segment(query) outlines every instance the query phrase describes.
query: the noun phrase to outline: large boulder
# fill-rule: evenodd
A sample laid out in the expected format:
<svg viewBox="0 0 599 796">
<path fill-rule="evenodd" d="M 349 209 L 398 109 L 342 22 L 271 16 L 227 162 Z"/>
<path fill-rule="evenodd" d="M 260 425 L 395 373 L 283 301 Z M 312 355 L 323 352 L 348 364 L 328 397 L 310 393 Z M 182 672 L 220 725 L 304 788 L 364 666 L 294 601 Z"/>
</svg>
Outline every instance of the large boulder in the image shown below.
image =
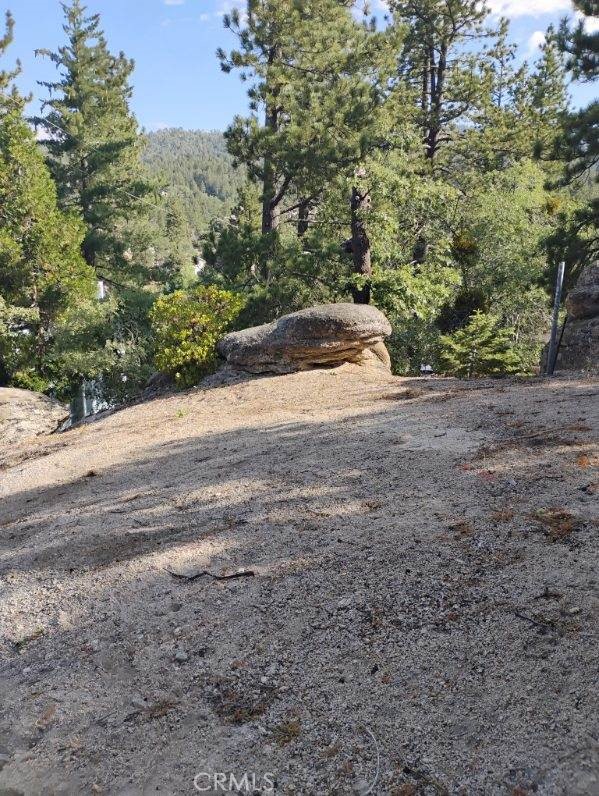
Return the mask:
<svg viewBox="0 0 599 796">
<path fill-rule="evenodd" d="M 568 320 L 565 327 L 556 364 L 556 369 L 599 373 L 599 262 L 585 268 L 576 286 L 567 296 L 566 305 L 568 312 Z"/>
<path fill-rule="evenodd" d="M 0 388 L 0 445 L 8 445 L 25 438 L 53 432 L 69 415 L 68 407 L 42 394 L 15 388 Z"/>
<path fill-rule="evenodd" d="M 391 327 L 385 316 L 374 306 L 346 303 L 317 306 L 287 315 L 271 323 L 228 334 L 218 343 L 217 350 L 233 368 L 254 373 L 286 373 L 323 367 L 330 367 L 349 362 L 361 365 L 370 365 L 390 369 L 390 360 L 383 339 L 391 334 Z"/>
<path fill-rule="evenodd" d="M 593 318 L 599 316 L 599 262 L 585 268 L 576 286 L 568 295 L 566 301 L 566 306 L 569 316 L 575 320 Z"/>
</svg>

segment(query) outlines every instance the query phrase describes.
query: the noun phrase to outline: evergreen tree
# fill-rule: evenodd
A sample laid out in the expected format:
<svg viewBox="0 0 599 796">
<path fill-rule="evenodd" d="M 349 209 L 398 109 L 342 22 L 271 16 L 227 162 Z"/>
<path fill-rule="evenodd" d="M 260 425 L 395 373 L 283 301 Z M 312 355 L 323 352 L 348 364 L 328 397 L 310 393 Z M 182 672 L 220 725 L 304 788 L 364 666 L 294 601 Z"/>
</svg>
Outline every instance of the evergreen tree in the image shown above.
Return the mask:
<svg viewBox="0 0 599 796">
<path fill-rule="evenodd" d="M 489 13 L 486 3 L 478 0 L 391 0 L 390 6 L 396 24 L 406 25 L 409 31 L 400 55 L 399 64 L 399 77 L 411 84 L 418 109 L 418 123 L 421 130 L 425 156 L 433 164 L 442 149 L 456 133 L 458 124 L 466 121 L 479 104 L 484 91 L 484 82 L 480 67 L 480 52 L 475 52 L 472 43 L 481 41 L 492 34 L 484 26 Z"/>
<path fill-rule="evenodd" d="M 585 17 L 599 18 L 599 0 L 573 0 L 573 4 L 583 17 L 579 22 L 574 30 L 570 30 L 566 21 L 563 22 L 560 31 L 560 43 L 562 48 L 569 56 L 567 65 L 576 79 L 586 81 L 595 80 L 599 72 L 599 61 L 598 34 L 596 30 L 588 31 Z"/>
<path fill-rule="evenodd" d="M 65 209 L 76 212 L 83 220 L 86 229 L 81 253 L 108 289 L 108 297 L 100 303 L 82 303 L 79 317 L 69 314 L 57 337 L 55 356 L 59 368 L 73 379 L 91 379 L 100 381 L 106 400 L 134 393 L 144 381 L 151 367 L 151 332 L 148 313 L 154 299 L 164 288 L 165 269 L 163 264 L 168 255 L 169 244 L 164 242 L 165 222 L 161 220 L 161 209 L 151 197 L 154 187 L 147 178 L 141 160 L 143 142 L 129 104 L 132 90 L 129 81 L 134 64 L 122 52 L 115 56 L 110 52 L 97 14 L 88 15 L 80 0 L 72 0 L 64 5 L 66 43 L 55 52 L 42 51 L 57 67 L 60 76 L 56 81 L 43 83 L 51 95 L 43 104 L 44 115 L 34 120 L 49 134 L 46 144 L 48 162 L 58 185 L 60 202 Z"/>
<path fill-rule="evenodd" d="M 194 281 L 195 277 L 194 260 L 196 253 L 192 243 L 191 231 L 180 200 L 176 197 L 167 196 L 165 200 L 165 233 L 167 241 L 167 250 L 166 255 L 160 267 L 161 272 L 160 281 L 165 284 L 168 290 L 172 290 Z"/>
<path fill-rule="evenodd" d="M 55 327 L 64 312 L 94 293 L 96 287 L 92 272 L 79 253 L 84 231 L 82 225 L 74 215 L 58 210 L 56 190 L 32 131 L 23 118 L 23 112 L 26 101 L 16 90 L 12 81 L 20 69 L 0 73 L 0 385 L 9 383 L 45 390 L 53 376 L 49 361 Z M 7 14 L 6 34 L 0 39 L 0 58 L 12 40 L 13 19 Z"/>
<path fill-rule="evenodd" d="M 531 114 L 529 129 L 532 135 L 534 157 L 554 159 L 555 143 L 562 130 L 564 121 L 568 108 L 568 99 L 565 66 L 554 29 L 550 27 L 547 32 L 545 41 L 541 48 L 541 55 L 536 64 L 530 82 L 530 95 L 529 106 Z"/>
<path fill-rule="evenodd" d="M 553 30 L 549 29 L 538 60 L 531 69 L 526 62 L 517 67 L 515 63 L 517 47 L 509 42 L 509 28 L 507 20 L 502 20 L 499 26 L 497 40 L 481 55 L 480 67 L 484 76 L 483 87 L 476 108 L 471 115 L 471 124 L 462 129 L 452 149 L 462 163 L 472 172 L 488 172 L 509 167 L 520 161 L 532 158 L 542 160 L 549 173 L 555 168 L 552 162 L 555 139 L 560 135 L 568 103 L 565 68 Z"/>
<path fill-rule="evenodd" d="M 588 182 L 599 183 L 599 101 L 594 101 L 585 108 L 568 116 L 564 136 L 558 143 L 558 153 L 567 164 L 562 182 L 565 185 Z M 570 30 L 565 21 L 562 25 L 559 39 L 562 50 L 568 54 L 568 66 L 575 78 L 587 82 L 594 82 L 599 75 L 599 31 L 587 32 L 584 18 L 574 30 Z M 574 223 L 570 229 L 570 236 L 580 241 L 587 256 L 595 257 L 599 252 L 599 238 L 597 231 L 599 224 L 599 199 L 595 194 L 584 209 L 577 213 Z M 595 17 L 599 16 L 599 2 L 595 0 L 574 0 L 574 5 L 583 15 Z"/>
<path fill-rule="evenodd" d="M 131 90 L 129 80 L 134 64 L 123 54 L 111 55 L 101 27 L 99 15 L 86 16 L 86 10 L 79 0 L 64 4 L 66 44 L 56 52 L 38 51 L 51 59 L 60 73 L 58 81 L 42 83 L 50 91 L 50 98 L 44 102 L 45 115 L 34 120 L 47 131 L 48 161 L 59 188 L 59 197 L 63 208 L 79 213 L 87 228 L 82 252 L 86 260 L 99 274 L 119 281 L 143 278 L 143 271 L 126 253 L 131 251 L 126 231 L 131 220 L 143 214 L 151 187 L 145 179 L 140 163 L 141 142 L 136 121 L 129 109 Z"/>
<path fill-rule="evenodd" d="M 236 13 L 225 19 L 225 24 L 237 31 L 242 47 L 229 55 L 219 52 L 223 70 L 242 69 L 242 79 L 253 78 L 249 93 L 252 116 L 246 119 L 237 118 L 227 132 L 228 147 L 237 160 L 247 166 L 249 177 L 261 185 L 262 219 L 261 232 L 266 235 L 278 229 L 282 223 L 293 222 L 300 237 L 304 236 L 314 220 L 315 211 L 329 185 L 342 174 L 348 177 L 348 223 L 351 233 L 348 251 L 352 256 L 355 272 L 367 276 L 371 273 L 370 248 L 365 222 L 370 203 L 364 161 L 371 151 L 387 141 L 389 129 L 385 130 L 385 101 L 389 94 L 389 77 L 393 71 L 396 29 L 380 33 L 358 24 L 351 15 L 351 4 L 340 0 L 249 0 L 245 21 Z M 368 301 L 368 290 L 365 286 L 354 290 L 355 300 Z M 270 279 L 269 267 L 261 273 L 265 281 Z M 256 115 L 261 109 L 264 114 L 264 123 Z"/>
<path fill-rule="evenodd" d="M 499 24 L 496 39 L 483 55 L 480 64 L 485 79 L 477 107 L 471 114 L 472 124 L 462 131 L 454 147 L 459 157 L 470 170 L 483 173 L 507 167 L 521 158 L 531 156 L 531 136 L 528 121 L 530 110 L 530 100 L 529 93 L 530 77 L 527 63 L 516 66 L 517 46 L 509 41 L 509 22 L 503 18 Z"/>
<path fill-rule="evenodd" d="M 519 358 L 512 349 L 510 329 L 500 328 L 498 319 L 480 312 L 476 312 L 465 327 L 453 334 L 441 337 L 441 347 L 440 360 L 445 373 L 456 376 L 470 378 L 488 375 L 495 376 L 517 373 L 521 368 Z"/>
</svg>

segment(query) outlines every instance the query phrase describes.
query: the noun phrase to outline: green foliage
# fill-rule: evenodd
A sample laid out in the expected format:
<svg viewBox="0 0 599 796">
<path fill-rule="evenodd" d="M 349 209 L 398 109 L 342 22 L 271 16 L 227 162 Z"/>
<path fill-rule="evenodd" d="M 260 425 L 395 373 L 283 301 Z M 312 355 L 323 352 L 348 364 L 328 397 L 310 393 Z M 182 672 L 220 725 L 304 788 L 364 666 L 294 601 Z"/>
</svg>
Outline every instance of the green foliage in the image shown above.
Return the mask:
<svg viewBox="0 0 599 796">
<path fill-rule="evenodd" d="M 94 273 L 81 257 L 80 248 L 84 232 L 82 224 L 74 215 L 59 211 L 56 190 L 31 129 L 22 116 L 25 103 L 11 83 L 17 72 L 0 72 L 0 384 L 12 384 L 42 389 L 47 387 L 53 376 L 48 359 L 52 345 L 54 328 L 62 314 L 95 291 Z M 12 19 L 8 17 L 7 34 L 0 41 L 0 56 L 11 41 Z"/>
<path fill-rule="evenodd" d="M 522 366 L 519 358 L 513 349 L 510 330 L 500 327 L 498 318 L 479 312 L 475 312 L 466 327 L 450 335 L 443 335 L 440 339 L 440 362 L 444 372 L 451 375 L 469 378 L 484 376 L 498 376 L 517 373 L 521 371 Z"/>
<path fill-rule="evenodd" d="M 182 387 L 191 386 L 197 383 L 199 379 L 213 368 L 216 360 L 215 344 L 243 307 L 244 301 L 239 295 L 214 287 L 199 286 L 189 291 L 180 290 L 157 299 L 150 313 L 152 328 L 155 338 L 155 364 L 161 371 L 171 374 Z"/>
<path fill-rule="evenodd" d="M 411 87 L 417 126 L 422 132 L 425 159 L 433 164 L 451 140 L 451 133 L 468 122 L 481 103 L 485 90 L 485 74 L 481 66 L 484 62 L 480 48 L 482 41 L 491 35 L 485 26 L 489 13 L 486 4 L 467 0 L 451 0 L 447 3 L 436 0 L 391 0 L 390 5 L 396 25 L 406 25 L 407 32 L 399 59 L 400 76 Z"/>
<path fill-rule="evenodd" d="M 585 254 L 587 259 L 595 259 L 599 253 L 599 199 L 597 187 L 599 183 L 599 101 L 595 100 L 586 107 L 572 114 L 568 117 L 562 137 L 558 142 L 557 151 L 565 166 L 561 184 L 576 186 L 592 185 L 586 204 L 576 212 L 571 224 L 565 218 L 561 226 L 561 234 L 570 243 L 570 250 L 574 248 Z M 559 40 L 562 50 L 568 54 L 568 65 L 576 79 L 591 82 L 596 81 L 599 74 L 599 30 L 593 28 L 587 32 L 584 16 L 573 31 L 569 29 L 565 21 L 561 27 Z M 581 14 L 591 17 L 599 16 L 599 2 L 595 0 L 574 0 L 574 5 Z"/>
<path fill-rule="evenodd" d="M 318 302 L 373 301 L 392 321 L 391 355 L 396 373 L 417 373 L 422 362 L 462 375 L 533 371 L 548 322 L 552 274 L 558 260 L 568 259 L 570 276 L 597 247 L 597 104 L 569 116 L 565 69 L 586 80 L 596 79 L 598 35 L 584 29 L 549 31 L 537 61 L 530 65 L 520 59 L 505 20 L 494 25 L 486 4 L 472 0 L 389 0 L 390 15 L 384 28 L 355 16 L 355 4 L 342 0 L 247 0 L 246 9 L 224 16 L 225 25 L 237 36 L 236 50 L 218 52 L 222 70 L 235 70 L 248 85 L 249 113 L 235 119 L 225 134 L 168 130 L 141 137 L 130 107 L 133 63 L 123 54 L 111 54 L 96 13 L 89 16 L 79 0 L 69 0 L 64 6 L 66 42 L 54 53 L 44 51 L 59 70 L 37 122 L 50 135 L 40 148 L 23 118 L 24 100 L 12 86 L 17 70 L 0 72 L 0 382 L 50 389 L 65 398 L 83 379 L 96 382 L 107 400 L 119 400 L 140 390 L 154 362 L 187 386 L 214 366 L 214 342 L 228 325 L 251 326 Z M 597 0 L 575 0 L 583 14 L 597 12 Z M 13 24 L 9 14 L 0 56 L 11 41 Z M 95 278 L 103 279 L 108 297 L 95 298 Z M 195 267 L 200 249 L 207 264 L 197 279 Z"/>
<path fill-rule="evenodd" d="M 232 156 L 227 152 L 222 132 L 189 131 L 180 129 L 166 129 L 148 134 L 142 158 L 151 175 L 165 184 L 167 192 L 182 209 L 186 220 L 191 230 L 191 238 L 196 240 L 207 231 L 213 219 L 226 218 L 234 205 L 238 192 L 245 180 L 243 169 L 234 169 Z"/>
<path fill-rule="evenodd" d="M 59 198 L 63 208 L 77 212 L 85 223 L 85 238 L 82 249 L 85 259 L 101 275 L 128 282 L 145 278 L 144 263 L 128 256 L 132 250 L 128 232 L 133 221 L 148 211 L 152 186 L 145 177 L 140 160 L 142 144 L 136 121 L 129 108 L 131 89 L 129 80 L 135 64 L 122 53 L 115 55 L 110 52 L 97 13 L 88 17 L 79 0 L 64 4 L 66 43 L 55 52 L 41 50 L 55 65 L 59 73 L 57 81 L 44 83 L 50 96 L 43 104 L 45 115 L 34 120 L 49 134 L 45 144 L 51 170 L 59 189 Z"/>
<path fill-rule="evenodd" d="M 225 25 L 238 34 L 239 48 L 228 54 L 218 51 L 223 71 L 240 70 L 242 80 L 252 81 L 249 91 L 251 116 L 237 117 L 226 133 L 227 145 L 236 162 L 244 164 L 250 179 L 261 187 L 262 234 L 269 234 L 287 220 L 297 219 L 300 234 L 299 207 L 303 206 L 308 214 L 330 182 L 343 173 L 352 175 L 370 150 L 380 143 L 384 126 L 392 118 L 387 114 L 384 101 L 389 92 L 389 82 L 395 70 L 395 54 L 399 39 L 399 29 L 392 26 L 380 34 L 359 24 L 353 18 L 350 5 L 333 0 L 278 0 L 270 4 L 248 0 L 246 17 L 236 12 L 225 18 Z"/>
<path fill-rule="evenodd" d="M 141 161 L 144 143 L 129 105 L 132 91 L 129 83 L 134 64 L 122 53 L 115 55 L 110 52 L 97 14 L 89 15 L 78 0 L 64 4 L 66 43 L 55 52 L 41 51 L 58 67 L 58 80 L 45 84 L 51 96 L 43 104 L 45 115 L 34 120 L 49 133 L 43 147 L 58 187 L 59 200 L 66 211 L 75 213 L 83 220 L 81 251 L 98 278 L 104 281 L 110 299 L 100 304 L 81 293 L 78 313 L 66 311 L 56 323 L 54 345 L 47 359 L 54 372 L 54 390 L 66 395 L 82 379 L 97 381 L 106 400 L 118 400 L 139 391 L 151 369 L 152 349 L 148 311 L 157 294 L 165 290 L 172 290 L 195 281 L 193 236 L 177 196 L 160 196 L 159 183 L 150 181 Z"/>
<path fill-rule="evenodd" d="M 49 364 L 54 374 L 54 390 L 60 397 L 69 398 L 82 380 L 94 381 L 100 384 L 103 400 L 117 402 L 138 393 L 151 373 L 152 342 L 148 314 L 155 297 L 153 293 L 143 290 L 132 290 L 110 294 L 103 302 L 95 299 L 82 300 L 62 315 L 54 330 L 54 342 L 49 358 Z"/>
</svg>

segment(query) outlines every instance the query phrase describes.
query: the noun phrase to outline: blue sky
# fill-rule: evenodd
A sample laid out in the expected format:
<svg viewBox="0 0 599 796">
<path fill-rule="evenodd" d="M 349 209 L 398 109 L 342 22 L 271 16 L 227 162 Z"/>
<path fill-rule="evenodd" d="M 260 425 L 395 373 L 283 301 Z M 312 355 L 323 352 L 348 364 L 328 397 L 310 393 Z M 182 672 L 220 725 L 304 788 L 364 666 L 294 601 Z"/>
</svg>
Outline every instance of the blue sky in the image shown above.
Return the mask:
<svg viewBox="0 0 599 796">
<path fill-rule="evenodd" d="M 150 131 L 166 127 L 180 127 L 192 129 L 224 129 L 235 113 L 244 112 L 246 105 L 245 89 L 234 74 L 221 74 L 215 55 L 218 45 L 227 49 L 234 46 L 234 36 L 223 29 L 222 17 L 234 4 L 243 5 L 242 0 L 87 0 L 88 10 L 100 13 L 111 50 L 122 50 L 135 60 L 133 108 L 141 125 Z M 49 61 L 33 56 L 36 48 L 55 49 L 63 41 L 62 18 L 59 0 L 5 0 L 5 8 L 11 9 L 16 21 L 15 40 L 9 51 L 6 66 L 18 57 L 24 69 L 19 84 L 23 91 L 32 91 L 36 98 L 44 97 L 44 90 L 36 85 L 37 80 L 52 80 L 56 70 Z M 512 37 L 520 44 L 523 55 L 532 59 L 543 30 L 571 11 L 570 0 L 487 0 L 494 13 L 507 15 L 512 20 Z M 575 88 L 576 105 L 588 101 L 593 95 L 592 87 Z M 372 4 L 382 11 L 384 0 L 373 0 Z M 37 111 L 35 101 L 29 110 Z"/>
</svg>

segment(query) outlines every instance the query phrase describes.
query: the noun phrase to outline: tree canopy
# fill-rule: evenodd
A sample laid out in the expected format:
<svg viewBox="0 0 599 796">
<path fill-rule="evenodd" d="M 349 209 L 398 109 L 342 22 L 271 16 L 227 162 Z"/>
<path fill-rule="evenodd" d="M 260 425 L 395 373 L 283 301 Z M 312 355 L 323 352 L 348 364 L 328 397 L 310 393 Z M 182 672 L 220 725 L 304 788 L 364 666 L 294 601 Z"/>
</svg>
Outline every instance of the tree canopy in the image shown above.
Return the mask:
<svg viewBox="0 0 599 796">
<path fill-rule="evenodd" d="M 169 129 L 145 135 L 131 110 L 133 60 L 110 49 L 99 14 L 89 13 L 79 0 L 64 3 L 64 43 L 56 51 L 40 50 L 56 66 L 56 78 L 43 84 L 42 112 L 32 121 L 44 140 L 38 141 L 24 115 L 27 102 L 13 87 L 19 67 L 0 65 L 0 376 L 3 384 L 27 384 L 66 397 L 92 380 L 109 402 L 138 394 L 152 370 L 184 368 L 186 385 L 214 364 L 215 330 L 264 322 L 311 304 L 332 301 L 375 302 L 394 326 L 390 346 L 395 372 L 416 374 L 424 363 L 462 375 L 535 371 L 548 322 L 552 279 L 559 260 L 567 259 L 569 281 L 597 251 L 597 102 L 577 112 L 571 108 L 568 80 L 596 80 L 598 33 L 584 21 L 598 12 L 596 0 L 576 0 L 581 22 L 550 29 L 531 63 L 513 42 L 508 21 L 496 18 L 481 0 L 390 0 L 384 19 L 360 16 L 351 0 L 250 0 L 223 18 L 234 45 L 218 51 L 215 64 L 247 86 L 247 113 L 236 115 L 224 133 Z M 0 58 L 11 44 L 14 22 L 9 14 L 0 44 Z M 473 366 L 472 353 L 487 350 L 487 360 Z"/>
</svg>

